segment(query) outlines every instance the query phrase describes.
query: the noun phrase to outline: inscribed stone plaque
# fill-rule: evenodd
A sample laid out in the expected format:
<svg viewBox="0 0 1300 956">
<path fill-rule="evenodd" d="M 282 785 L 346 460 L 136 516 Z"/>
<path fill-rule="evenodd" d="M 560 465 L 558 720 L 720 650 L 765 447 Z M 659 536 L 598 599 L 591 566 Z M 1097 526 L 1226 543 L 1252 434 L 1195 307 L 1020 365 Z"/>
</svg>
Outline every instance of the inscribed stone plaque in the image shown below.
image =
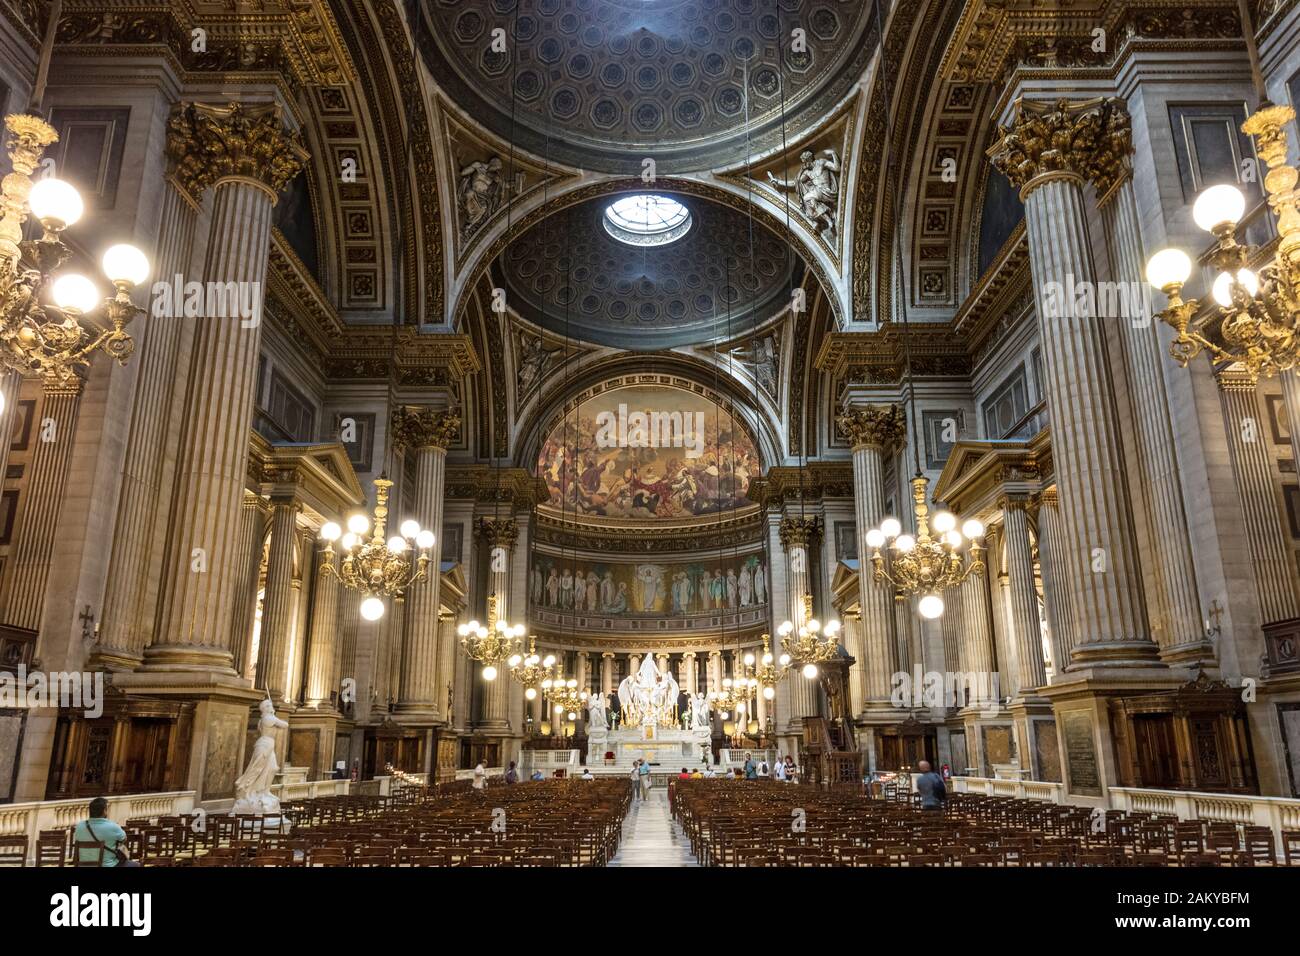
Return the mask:
<svg viewBox="0 0 1300 956">
<path fill-rule="evenodd" d="M 25 718 L 25 711 L 17 710 L 0 711 L 0 802 L 12 799 L 20 746 Z"/>
<path fill-rule="evenodd" d="M 1034 735 L 1034 746 L 1038 761 L 1039 779 L 1050 782 L 1062 782 L 1059 746 L 1056 724 L 1055 720 L 1037 720 L 1032 723 Z"/>
<path fill-rule="evenodd" d="M 1279 717 L 1290 778 L 1291 796 L 1300 796 L 1300 708 L 1295 705 L 1278 705 Z"/>
<path fill-rule="evenodd" d="M 990 777 L 994 776 L 994 766 L 1010 763 L 1012 758 L 1011 728 L 1006 726 L 990 726 L 986 725 L 981 727 L 984 744 L 984 775 Z"/>
<path fill-rule="evenodd" d="M 223 799 L 234 795 L 234 782 L 239 770 L 238 764 L 241 739 L 245 731 L 246 719 L 238 714 L 222 714 L 213 720 L 209 728 L 204 774 L 203 799 Z"/>
<path fill-rule="evenodd" d="M 1101 788 L 1095 748 L 1093 738 L 1091 717 L 1085 712 L 1077 711 L 1062 715 L 1062 730 L 1071 792 L 1091 796 L 1101 796 Z"/>
</svg>

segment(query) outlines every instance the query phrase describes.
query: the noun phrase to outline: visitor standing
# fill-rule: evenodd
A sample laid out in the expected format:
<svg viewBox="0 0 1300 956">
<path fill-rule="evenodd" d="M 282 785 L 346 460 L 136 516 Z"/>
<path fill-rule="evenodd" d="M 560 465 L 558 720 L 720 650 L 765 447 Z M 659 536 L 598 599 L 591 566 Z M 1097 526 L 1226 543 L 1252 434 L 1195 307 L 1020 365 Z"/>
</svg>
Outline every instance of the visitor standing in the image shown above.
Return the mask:
<svg viewBox="0 0 1300 956">
<path fill-rule="evenodd" d="M 474 790 L 483 791 L 486 786 L 486 769 L 483 763 L 479 762 L 475 768 L 472 786 Z"/>
<path fill-rule="evenodd" d="M 750 753 L 746 753 L 743 766 L 744 772 L 744 778 L 747 780 L 757 780 L 757 765 Z"/>
<path fill-rule="evenodd" d="M 508 784 L 514 784 L 518 782 L 519 777 L 515 761 L 511 761 L 505 775 L 505 782 Z"/>
<path fill-rule="evenodd" d="M 774 775 L 776 780 L 782 782 L 786 781 L 787 777 L 787 771 L 786 764 L 778 757 L 775 764 L 775 771 Z"/>
<path fill-rule="evenodd" d="M 644 801 L 648 799 L 648 794 L 651 788 L 651 769 L 648 761 L 642 760 L 640 765 L 639 772 L 641 787 L 641 797 Z"/>
<path fill-rule="evenodd" d="M 947 799 L 946 788 L 942 777 L 933 771 L 929 762 L 923 760 L 918 763 L 919 774 L 916 785 L 917 792 L 921 794 L 921 809 L 927 811 L 942 810 Z"/>
</svg>

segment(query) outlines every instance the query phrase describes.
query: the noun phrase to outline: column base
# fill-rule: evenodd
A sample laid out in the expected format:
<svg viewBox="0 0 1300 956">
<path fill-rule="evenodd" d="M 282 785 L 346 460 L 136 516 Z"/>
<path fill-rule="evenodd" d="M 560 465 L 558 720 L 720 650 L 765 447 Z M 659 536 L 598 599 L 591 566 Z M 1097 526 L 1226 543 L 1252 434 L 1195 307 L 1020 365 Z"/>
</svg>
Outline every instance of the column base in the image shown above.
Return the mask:
<svg viewBox="0 0 1300 956">
<path fill-rule="evenodd" d="M 159 645 L 155 644 L 145 649 L 139 671 L 150 673 L 204 672 L 229 677 L 248 683 L 237 675 L 233 666 L 233 656 L 229 650 L 191 645 Z"/>
<path fill-rule="evenodd" d="M 119 649 L 100 648 L 93 651 L 87 659 L 86 665 L 87 669 L 95 670 L 99 669 L 115 672 L 128 672 L 133 671 L 141 665 L 143 659 L 142 655 Z"/>
<path fill-rule="evenodd" d="M 1063 670 L 1068 674 L 1101 665 L 1110 667 L 1133 668 L 1163 667 L 1157 644 L 1148 640 L 1098 643 L 1080 643 L 1071 651 L 1071 663 Z"/>
<path fill-rule="evenodd" d="M 1177 645 L 1166 650 L 1160 651 L 1160 659 L 1171 667 L 1180 666 L 1191 667 L 1203 665 L 1207 671 L 1212 668 L 1217 669 L 1214 647 L 1208 640 L 1203 640 L 1192 643 Z"/>
</svg>

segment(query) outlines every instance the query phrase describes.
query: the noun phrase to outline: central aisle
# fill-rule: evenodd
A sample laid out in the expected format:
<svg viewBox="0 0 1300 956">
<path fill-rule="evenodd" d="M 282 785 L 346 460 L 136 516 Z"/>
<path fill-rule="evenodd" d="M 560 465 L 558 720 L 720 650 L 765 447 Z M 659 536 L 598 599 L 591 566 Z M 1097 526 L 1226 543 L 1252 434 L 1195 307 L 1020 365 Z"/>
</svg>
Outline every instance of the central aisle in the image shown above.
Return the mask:
<svg viewBox="0 0 1300 956">
<path fill-rule="evenodd" d="M 644 867 L 695 867 L 699 865 L 691 852 L 689 841 L 679 827 L 671 820 L 666 787 L 657 787 L 651 791 L 648 800 L 634 799 L 623 826 L 623 838 L 618 852 L 610 862 L 609 866 Z"/>
</svg>

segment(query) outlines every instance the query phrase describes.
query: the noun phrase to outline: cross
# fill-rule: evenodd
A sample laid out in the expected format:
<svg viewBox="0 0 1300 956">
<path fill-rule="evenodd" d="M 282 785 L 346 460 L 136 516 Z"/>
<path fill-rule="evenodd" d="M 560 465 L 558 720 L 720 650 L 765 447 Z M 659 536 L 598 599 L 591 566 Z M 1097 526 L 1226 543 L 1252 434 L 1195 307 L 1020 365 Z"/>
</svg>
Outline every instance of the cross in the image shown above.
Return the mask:
<svg viewBox="0 0 1300 956">
<path fill-rule="evenodd" d="M 88 640 L 97 635 L 97 628 L 91 633 L 94 616 L 88 603 L 83 609 L 78 619 L 82 622 L 82 636 L 83 640 Z"/>
<path fill-rule="evenodd" d="M 1221 629 L 1220 620 L 1225 610 L 1220 607 L 1216 598 L 1210 606 L 1206 623 L 1206 627 L 1207 633 L 1221 634 Z M 1213 627 L 1210 626 L 1209 621 L 1212 618 L 1214 622 Z"/>
</svg>

